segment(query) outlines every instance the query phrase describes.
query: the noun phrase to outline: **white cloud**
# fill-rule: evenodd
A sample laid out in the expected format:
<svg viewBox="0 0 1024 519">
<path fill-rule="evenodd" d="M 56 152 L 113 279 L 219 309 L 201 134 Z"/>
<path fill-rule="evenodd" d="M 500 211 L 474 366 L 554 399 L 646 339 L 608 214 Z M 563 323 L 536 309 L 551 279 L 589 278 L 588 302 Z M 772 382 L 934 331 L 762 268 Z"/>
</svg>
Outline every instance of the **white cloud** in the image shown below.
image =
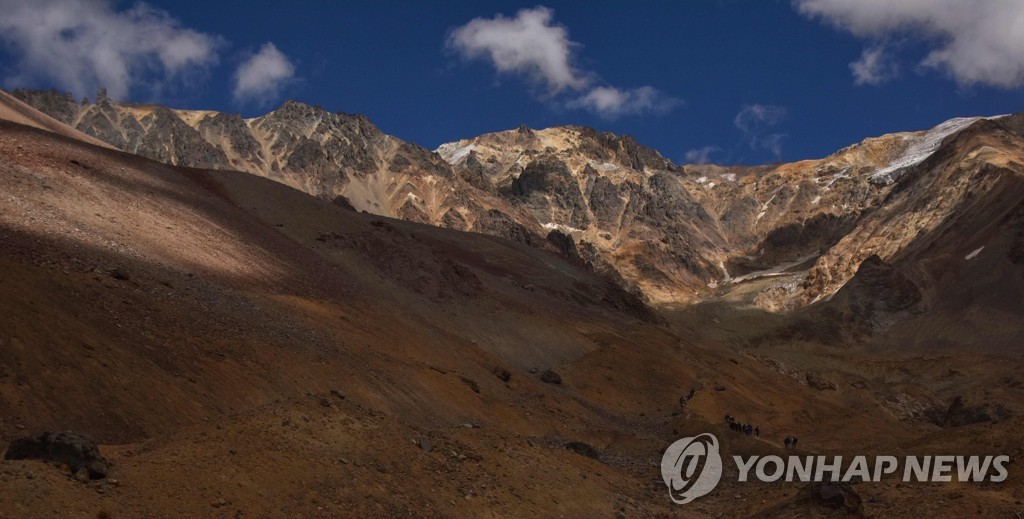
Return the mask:
<svg viewBox="0 0 1024 519">
<path fill-rule="evenodd" d="M 786 134 L 778 133 L 772 133 L 760 136 L 755 136 L 751 142 L 752 147 L 765 149 L 771 152 L 776 159 L 780 158 L 782 154 L 782 147 L 783 141 L 787 136 Z"/>
<path fill-rule="evenodd" d="M 553 97 L 567 91 L 584 93 L 564 102 L 565 106 L 572 109 L 585 109 L 605 118 L 612 119 L 627 115 L 652 114 L 665 114 L 683 101 L 664 95 L 651 86 L 623 89 L 608 85 L 592 86 L 597 81 L 596 74 L 574 67 L 574 50 L 582 46 L 569 39 L 568 28 L 553 22 L 553 10 L 542 6 L 533 8 L 520 10 L 515 17 L 509 18 L 499 14 L 492 18 L 476 18 L 450 32 L 446 44 L 465 60 L 488 59 L 499 73 L 526 75 L 533 84 L 544 88 L 548 96 Z"/>
<path fill-rule="evenodd" d="M 714 146 L 707 146 L 699 148 L 693 149 L 686 152 L 685 157 L 687 163 L 703 165 L 710 163 L 710 156 L 714 153 L 721 151 L 721 148 Z"/>
<path fill-rule="evenodd" d="M 457 28 L 449 34 L 447 45 L 466 59 L 477 59 L 486 56 L 500 73 L 523 73 L 538 83 L 543 83 L 550 93 L 557 93 L 567 88 L 578 90 L 585 88 L 591 80 L 572 66 L 572 50 L 577 44 L 569 40 L 567 28 L 552 23 L 553 10 L 539 6 L 534 8 L 520 10 L 514 18 L 507 18 L 498 13 L 493 19 L 475 18 L 465 25 Z"/>
<path fill-rule="evenodd" d="M 898 76 L 899 70 L 898 65 L 888 53 L 884 45 L 878 45 L 873 47 L 865 48 L 858 60 L 849 65 L 857 85 L 879 85 L 887 82 Z"/>
<path fill-rule="evenodd" d="M 666 96 L 661 93 L 653 87 L 647 86 L 626 90 L 613 87 L 594 87 L 585 95 L 567 103 L 568 107 L 586 109 L 604 118 L 614 119 L 624 115 L 635 115 L 647 113 L 662 114 L 666 113 L 683 101 Z"/>
<path fill-rule="evenodd" d="M 762 127 L 776 124 L 782 120 L 786 114 L 786 109 L 783 107 L 768 105 L 756 104 L 751 104 L 743 107 L 733 120 L 736 127 L 747 133 L 753 132 Z"/>
<path fill-rule="evenodd" d="M 778 159 L 782 154 L 782 144 L 787 134 L 771 132 L 770 128 L 781 122 L 787 116 L 787 110 L 783 107 L 758 104 L 752 104 L 743 107 L 734 119 L 734 125 L 748 137 L 751 149 L 765 149 L 769 151 Z"/>
<path fill-rule="evenodd" d="M 235 84 L 233 94 L 236 101 L 241 102 L 252 101 L 262 104 L 272 101 L 278 97 L 282 88 L 295 79 L 295 67 L 286 55 L 280 52 L 274 44 L 268 42 L 263 45 L 258 52 L 240 64 L 235 75 Z"/>
<path fill-rule="evenodd" d="M 921 66 L 942 71 L 962 85 L 984 84 L 1009 89 L 1024 86 L 1024 3 L 1020 0 L 857 0 L 793 0 L 796 7 L 803 15 L 824 20 L 838 28 L 874 42 L 883 41 L 894 36 L 909 36 L 919 38 L 932 49 L 920 62 Z"/>
<path fill-rule="evenodd" d="M 111 2 L 83 0 L 0 0 L 0 40 L 4 41 L 17 61 L 18 72 L 5 80 L 8 87 L 22 86 L 38 82 L 51 82 L 78 95 L 90 95 L 100 87 L 105 87 L 113 98 L 125 98 L 134 87 L 142 86 L 157 89 L 163 82 L 203 70 L 217 62 L 217 51 L 221 44 L 220 38 L 185 28 L 167 13 L 139 2 L 129 9 L 118 11 Z"/>
</svg>

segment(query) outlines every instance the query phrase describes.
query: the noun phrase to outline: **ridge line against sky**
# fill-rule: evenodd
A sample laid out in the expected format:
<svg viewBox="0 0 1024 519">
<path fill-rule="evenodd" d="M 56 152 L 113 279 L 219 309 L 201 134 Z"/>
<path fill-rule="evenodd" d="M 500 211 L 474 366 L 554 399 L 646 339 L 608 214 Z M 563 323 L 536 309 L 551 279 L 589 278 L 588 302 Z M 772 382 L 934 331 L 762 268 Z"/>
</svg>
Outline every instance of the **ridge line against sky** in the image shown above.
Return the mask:
<svg viewBox="0 0 1024 519">
<path fill-rule="evenodd" d="M 5 88 L 56 88 L 84 98 L 104 86 L 113 99 L 257 114 L 289 97 L 340 111 L 365 113 L 388 133 L 429 146 L 525 124 L 535 127 L 580 124 L 632 135 L 677 162 L 755 163 L 821 156 L 866 137 L 892 131 L 924 129 L 951 117 L 1020 111 L 1024 81 L 1024 1 L 965 2 L 957 0 L 883 0 L 705 1 L 682 5 L 638 4 L 634 7 L 547 2 L 542 5 L 455 1 L 442 10 L 411 3 L 385 6 L 355 1 L 342 6 L 302 5 L 270 7 L 228 0 L 216 6 L 191 1 L 115 2 L 99 0 L 0 0 L 0 70 Z"/>
</svg>

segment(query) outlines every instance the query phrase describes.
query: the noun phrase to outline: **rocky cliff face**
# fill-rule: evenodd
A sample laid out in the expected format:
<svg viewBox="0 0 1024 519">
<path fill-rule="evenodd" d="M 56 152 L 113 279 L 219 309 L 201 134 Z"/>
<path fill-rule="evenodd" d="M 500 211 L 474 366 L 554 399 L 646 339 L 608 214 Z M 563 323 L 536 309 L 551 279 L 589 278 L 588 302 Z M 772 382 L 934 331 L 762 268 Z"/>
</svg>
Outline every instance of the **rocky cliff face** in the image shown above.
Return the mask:
<svg viewBox="0 0 1024 519">
<path fill-rule="evenodd" d="M 1004 230 L 1010 224 L 1011 214 L 1021 209 L 1024 199 L 1024 135 L 1021 129 L 1022 115 L 972 121 L 961 130 L 948 136 L 921 160 L 901 169 L 893 170 L 895 177 L 868 176 L 870 181 L 890 182 L 886 197 L 864 214 L 854 227 L 820 257 L 796 292 L 800 297 L 794 302 L 805 304 L 831 296 L 852 278 L 864 261 L 876 255 L 887 261 L 903 266 L 919 285 L 932 283 L 920 274 L 925 265 L 952 257 L 963 263 L 975 248 L 974 243 L 984 246 L 986 235 Z"/>
<path fill-rule="evenodd" d="M 690 302 L 712 297 L 743 281 L 769 275 L 782 264 L 805 269 L 855 228 L 863 213 L 882 204 L 894 184 L 872 181 L 871 175 L 905 151 L 915 134 L 900 135 L 868 140 L 825 159 L 767 167 L 678 166 L 629 138 L 578 127 L 560 127 L 542 130 L 521 128 L 443 145 L 436 151 L 454 166 L 457 175 L 475 178 L 498 194 L 526 208 L 543 227 L 569 233 L 581 247 L 606 261 L 654 302 Z M 772 309 L 799 306 L 802 302 L 791 289 L 776 302 L 761 298 Z"/>
<path fill-rule="evenodd" d="M 1020 118 L 951 120 L 931 130 L 871 138 L 819 160 L 761 167 L 678 166 L 631 138 L 574 126 L 535 130 L 525 127 L 446 144 L 433 152 L 384 134 L 363 116 L 336 113 L 291 101 L 264 116 L 246 120 L 237 115 L 115 103 L 101 94 L 93 104 L 53 92 L 16 91 L 16 97 L 72 127 L 123 150 L 175 165 L 248 171 L 358 210 L 422 223 L 491 234 L 558 251 L 618 280 L 621 285 L 652 303 L 689 303 L 719 296 L 760 279 L 755 305 L 773 311 L 798 308 L 830 297 L 853 278 L 868 257 L 896 266 L 927 254 L 935 233 L 983 201 L 988 205 L 1007 197 L 1022 172 Z"/>
</svg>

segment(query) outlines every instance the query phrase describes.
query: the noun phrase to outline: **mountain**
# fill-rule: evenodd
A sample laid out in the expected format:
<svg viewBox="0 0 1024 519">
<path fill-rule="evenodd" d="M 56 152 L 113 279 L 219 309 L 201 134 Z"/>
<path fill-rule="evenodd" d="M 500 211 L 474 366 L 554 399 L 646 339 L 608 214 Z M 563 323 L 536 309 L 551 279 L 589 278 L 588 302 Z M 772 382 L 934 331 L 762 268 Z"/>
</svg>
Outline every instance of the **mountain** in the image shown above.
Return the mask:
<svg viewBox="0 0 1024 519">
<path fill-rule="evenodd" d="M 770 287 L 756 303 L 769 310 L 791 310 L 832 295 L 850 279 L 860 262 L 876 252 L 886 261 L 902 254 L 912 237 L 906 228 L 928 225 L 914 218 L 939 218 L 958 209 L 961 199 L 950 199 L 932 215 L 903 215 L 911 221 L 897 222 L 867 218 L 904 191 L 924 197 L 934 196 L 927 186 L 913 187 L 920 175 L 906 174 L 925 167 L 945 142 L 981 121 L 977 118 L 955 119 L 927 132 L 904 133 L 869 139 L 824 159 L 761 167 L 678 166 L 632 139 L 577 126 L 534 130 L 524 127 L 443 145 L 434 153 L 382 133 L 364 116 L 330 113 L 320 108 L 290 101 L 265 116 L 250 119 L 208 111 L 187 111 L 112 102 L 101 92 L 93 103 L 76 101 L 54 91 L 14 91 L 19 99 L 88 135 L 121 149 L 170 164 L 250 172 L 362 211 L 417 222 L 496 235 L 563 252 L 616 280 L 649 303 L 692 303 L 719 295 L 738 282 L 795 269 L 807 272 L 802 281 Z M 862 247 L 866 235 L 875 236 L 876 246 Z"/>
<path fill-rule="evenodd" d="M 18 93 L 60 120 L 9 96 L 0 96 L 0 451 L 40 432 L 74 430 L 93 438 L 111 466 L 108 477 L 96 480 L 67 466 L 17 459 L 0 460 L 0 514 L 22 517 L 478 517 L 482 516 L 651 517 L 801 517 L 1013 516 L 1024 485 L 1019 465 L 1024 417 L 1024 363 L 1021 359 L 1024 286 L 1024 121 L 1021 116 L 952 121 L 933 130 L 868 139 L 821 160 L 747 168 L 675 165 L 629 138 L 576 127 L 511 130 L 444 146 L 435 154 L 378 133 L 365 120 L 292 103 L 259 120 L 101 102 L 80 104 L 60 95 Z M 731 464 L 717 489 L 684 509 L 670 502 L 658 465 L 665 447 L 682 437 L 715 433 L 723 455 L 1008 454 L 1012 461 L 1004 483 L 904 483 L 897 478 L 841 486 L 839 505 L 821 489 L 796 483 L 738 483 Z M 439 209 L 427 211 L 431 225 L 397 218 L 402 207 L 431 208 L 426 192 L 448 182 L 447 200 L 465 199 L 468 233 L 438 225 Z M 734 433 L 721 419 L 726 414 L 759 426 L 760 438 Z M 620 285 L 639 287 L 650 300 L 688 303 L 645 305 Z M 784 449 L 785 436 L 799 436 L 800 449 Z"/>
<path fill-rule="evenodd" d="M 623 343 L 632 355 L 655 358 L 679 339 L 656 324 L 615 285 L 548 252 L 512 241 L 359 213 L 251 174 L 171 166 L 14 122 L 0 120 L 0 285 L 0 453 L 25 430 L 74 429 L 98 440 L 113 466 L 112 479 L 83 484 L 48 465 L 9 460 L 0 462 L 0 509 L 21 516 L 122 516 L 241 514 L 249 516 L 358 516 L 482 513 L 525 492 L 556 496 L 571 485 L 580 496 L 614 495 L 617 484 L 635 485 L 626 470 L 580 483 L 577 474 L 596 462 L 561 447 L 570 440 L 593 441 L 609 414 L 631 414 L 637 387 L 661 379 L 665 382 L 643 389 L 650 402 L 673 402 L 696 381 L 696 370 L 681 360 L 662 359 L 663 374 L 652 375 L 640 360 L 629 370 L 616 369 L 614 385 L 604 378 Z M 611 504 L 583 499 L 562 505 L 566 513 L 592 515 L 609 511 Z M 552 513 L 550 505 L 521 503 L 506 511 Z M 408 482 L 436 478 L 446 472 L 447 489 Z M 543 383 L 539 374 L 552 368 L 562 376 L 561 385 Z M 528 450 L 495 466 L 498 453 Z M 312 488 L 322 497 L 306 499 Z"/>
<path fill-rule="evenodd" d="M 677 166 L 631 140 L 576 127 L 501 132 L 445 145 L 436 150 L 458 170 L 476 172 L 504 196 L 527 208 L 544 227 L 569 233 L 589 256 L 609 263 L 654 303 L 697 302 L 723 297 L 757 278 L 778 278 L 761 289 L 751 304 L 770 311 L 791 311 L 833 296 L 852 279 L 861 263 L 874 255 L 887 262 L 921 261 L 939 251 L 925 246 L 956 220 L 964 229 L 1006 226 L 1006 214 L 985 216 L 995 220 L 973 221 L 975 207 L 1013 207 L 1021 201 L 1017 188 L 1022 172 L 1021 115 L 1003 117 L 954 119 L 927 131 L 900 133 L 865 140 L 822 159 L 759 167 Z M 956 239 L 943 238 L 952 256 L 981 239 L 967 230 Z"/>
</svg>

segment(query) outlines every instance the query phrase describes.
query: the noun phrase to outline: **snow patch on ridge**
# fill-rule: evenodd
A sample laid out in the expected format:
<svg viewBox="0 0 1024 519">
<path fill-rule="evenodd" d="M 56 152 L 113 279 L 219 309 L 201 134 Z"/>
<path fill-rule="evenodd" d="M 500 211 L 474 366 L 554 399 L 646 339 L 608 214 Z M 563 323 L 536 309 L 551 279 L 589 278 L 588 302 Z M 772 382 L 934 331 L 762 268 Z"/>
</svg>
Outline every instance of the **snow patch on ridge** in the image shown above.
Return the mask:
<svg viewBox="0 0 1024 519">
<path fill-rule="evenodd" d="M 569 235 L 573 233 L 583 233 L 584 230 L 565 225 L 552 222 L 542 224 L 542 227 L 548 230 L 557 230 L 565 234 Z"/>
<path fill-rule="evenodd" d="M 947 137 L 961 131 L 982 118 L 978 117 L 968 117 L 964 118 L 955 118 L 944 122 L 921 135 L 909 137 L 910 142 L 905 151 L 886 167 L 880 169 L 868 177 L 869 181 L 876 184 L 887 185 L 894 183 L 902 176 L 906 169 L 920 164 L 930 157 Z M 995 119 L 1005 116 L 988 117 L 987 119 Z"/>
<path fill-rule="evenodd" d="M 445 143 L 438 147 L 435 151 L 437 153 L 447 162 L 454 165 L 464 159 L 469 153 L 475 149 L 475 144 L 471 143 L 463 146 L 459 146 L 460 142 L 454 142 L 452 143 Z"/>
</svg>

